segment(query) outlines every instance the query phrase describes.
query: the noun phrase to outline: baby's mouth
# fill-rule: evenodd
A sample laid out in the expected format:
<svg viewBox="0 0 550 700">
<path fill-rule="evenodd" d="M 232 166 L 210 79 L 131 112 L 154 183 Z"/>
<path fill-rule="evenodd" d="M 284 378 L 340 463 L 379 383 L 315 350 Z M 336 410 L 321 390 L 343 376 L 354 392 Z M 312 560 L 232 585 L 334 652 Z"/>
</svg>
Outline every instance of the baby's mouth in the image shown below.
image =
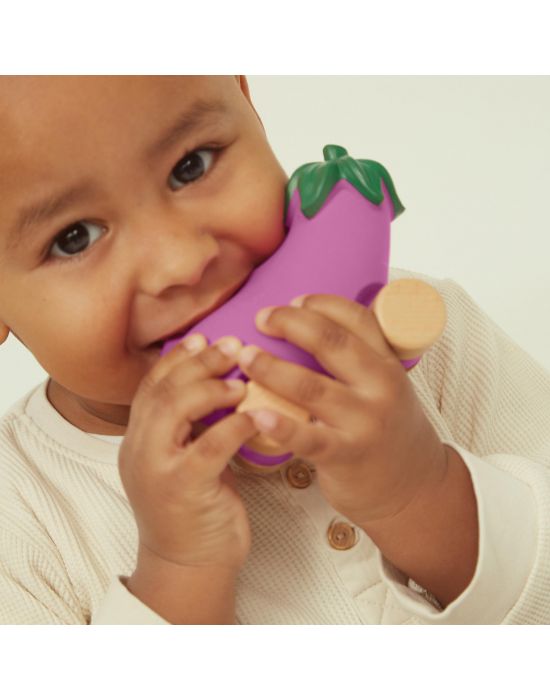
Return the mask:
<svg viewBox="0 0 550 700">
<path fill-rule="evenodd" d="M 176 330 L 163 336 L 150 344 L 145 349 L 148 351 L 152 350 L 156 351 L 160 351 L 167 342 L 180 338 L 187 334 L 191 328 L 208 315 L 218 307 L 214 307 L 199 315 L 195 316 L 193 320 Z"/>
<path fill-rule="evenodd" d="M 232 289 L 228 290 L 210 307 L 196 316 L 184 326 L 163 336 L 150 344 L 144 349 L 148 352 L 158 353 L 168 341 L 183 337 L 186 334 L 200 321 L 219 308 L 231 298 L 237 294 L 246 283 L 249 277 L 249 275 Z"/>
<path fill-rule="evenodd" d="M 193 327 L 200 319 L 198 319 L 177 331 L 166 336 L 152 343 L 146 347 L 146 351 L 153 350 L 161 350 L 165 343 L 166 343 L 177 338 L 182 337 L 187 333 L 189 329 Z"/>
</svg>

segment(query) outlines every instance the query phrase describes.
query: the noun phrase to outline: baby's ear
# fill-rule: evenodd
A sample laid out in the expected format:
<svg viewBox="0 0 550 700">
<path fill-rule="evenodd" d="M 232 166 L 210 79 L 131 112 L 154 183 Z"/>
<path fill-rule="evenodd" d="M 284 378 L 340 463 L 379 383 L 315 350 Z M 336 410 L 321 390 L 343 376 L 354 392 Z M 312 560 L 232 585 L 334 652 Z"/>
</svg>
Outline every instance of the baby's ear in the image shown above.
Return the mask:
<svg viewBox="0 0 550 700">
<path fill-rule="evenodd" d="M 248 83 L 246 76 L 235 76 L 238 86 L 251 106 L 255 113 L 265 133 L 265 128 L 261 119 L 256 109 L 255 108 L 251 98 L 250 91 Z"/>
<path fill-rule="evenodd" d="M 249 103 L 252 105 L 252 99 L 251 101 L 250 91 L 248 83 L 246 76 L 236 75 L 238 76 L 234 76 L 237 83 L 238 88 L 244 95 Z"/>
<path fill-rule="evenodd" d="M 9 327 L 4 324 L 0 321 L 0 345 L 6 341 L 9 335 L 10 331 Z"/>
</svg>

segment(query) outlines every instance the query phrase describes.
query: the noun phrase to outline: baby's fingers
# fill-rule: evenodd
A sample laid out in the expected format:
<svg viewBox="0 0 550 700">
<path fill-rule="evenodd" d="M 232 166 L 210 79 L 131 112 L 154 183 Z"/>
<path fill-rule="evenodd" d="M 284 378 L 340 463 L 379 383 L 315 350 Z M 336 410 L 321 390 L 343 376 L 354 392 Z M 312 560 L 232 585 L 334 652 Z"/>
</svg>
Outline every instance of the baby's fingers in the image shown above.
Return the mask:
<svg viewBox="0 0 550 700">
<path fill-rule="evenodd" d="M 356 421 L 362 409 L 361 400 L 357 394 L 341 383 L 327 376 L 297 364 L 283 360 L 254 346 L 246 346 L 239 356 L 239 365 L 252 381 L 265 388 L 277 396 L 303 409 L 306 415 L 315 416 L 328 426 L 345 429 L 349 427 L 350 423 Z M 263 408 L 260 400 L 253 406 L 246 406 L 246 410 L 257 407 Z M 274 402 L 266 401 L 266 407 Z M 280 413 L 290 413 L 281 409 Z"/>
<path fill-rule="evenodd" d="M 263 435 L 277 442 L 285 452 L 291 452 L 296 456 L 319 463 L 337 453 L 341 442 L 339 431 L 330 429 L 317 419 L 315 422 L 298 422 L 290 417 L 272 410 L 260 409 L 245 412 L 254 422 L 258 431 Z"/>
<path fill-rule="evenodd" d="M 159 359 L 150 371 L 146 379 L 151 385 L 161 380 L 183 361 L 185 361 L 190 357 L 199 353 L 209 346 L 207 340 L 202 334 L 194 334 L 194 335 L 179 342 L 166 354 Z"/>
<path fill-rule="evenodd" d="M 224 380 L 212 378 L 182 386 L 166 382 L 158 385 L 154 398 L 147 407 L 147 411 L 142 420 L 142 428 L 147 430 L 149 450 L 170 455 L 183 447 L 191 434 L 192 424 L 215 410 L 235 406 L 245 395 L 245 384 L 239 380 Z"/>
<path fill-rule="evenodd" d="M 183 373 L 190 380 L 194 380 L 220 374 L 224 374 L 230 370 L 234 362 L 234 357 L 242 345 L 238 338 L 230 336 L 220 338 L 216 342 L 209 346 L 206 338 L 201 334 L 195 334 L 175 345 L 167 354 L 160 358 L 148 373 L 142 382 L 142 386 L 146 389 L 155 385 L 171 375 L 176 371 L 181 373 L 182 366 L 187 368 Z"/>
<path fill-rule="evenodd" d="M 242 445 L 258 434 L 258 429 L 250 416 L 242 413 L 232 413 L 206 430 L 196 439 L 185 447 L 185 467 L 188 479 L 201 482 L 219 477 L 226 467 L 229 459 L 239 450 Z"/>
</svg>

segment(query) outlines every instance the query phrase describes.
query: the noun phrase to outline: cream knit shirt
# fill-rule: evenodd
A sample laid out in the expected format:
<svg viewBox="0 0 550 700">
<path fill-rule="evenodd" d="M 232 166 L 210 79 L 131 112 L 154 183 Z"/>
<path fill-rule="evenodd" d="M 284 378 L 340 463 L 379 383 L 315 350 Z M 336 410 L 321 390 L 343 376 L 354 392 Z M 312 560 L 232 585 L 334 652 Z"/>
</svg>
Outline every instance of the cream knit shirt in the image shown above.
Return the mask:
<svg viewBox="0 0 550 700">
<path fill-rule="evenodd" d="M 357 542 L 347 550 L 334 549 L 326 535 L 330 525 L 346 519 L 323 500 L 316 481 L 313 463 L 311 485 L 295 489 L 283 470 L 264 476 L 252 474 L 232 463 L 249 514 L 253 538 L 252 549 L 238 580 L 237 619 L 240 624 L 495 623 L 550 623 L 550 379 L 543 369 L 497 327 L 456 283 L 393 269 L 390 278 L 415 277 L 431 282 L 443 295 L 449 317 L 444 335 L 409 374 L 428 416 L 442 440 L 459 451 L 472 476 L 477 502 L 480 539 L 476 572 L 468 588 L 442 612 L 400 572 L 387 563 L 367 535 L 356 527 Z M 138 544 L 136 525 L 117 470 L 117 442 L 85 433 L 66 421 L 47 400 L 45 381 L 15 404 L 0 421 L 0 624 L 157 624 L 165 621 L 128 592 L 123 580 L 133 572 Z"/>
</svg>

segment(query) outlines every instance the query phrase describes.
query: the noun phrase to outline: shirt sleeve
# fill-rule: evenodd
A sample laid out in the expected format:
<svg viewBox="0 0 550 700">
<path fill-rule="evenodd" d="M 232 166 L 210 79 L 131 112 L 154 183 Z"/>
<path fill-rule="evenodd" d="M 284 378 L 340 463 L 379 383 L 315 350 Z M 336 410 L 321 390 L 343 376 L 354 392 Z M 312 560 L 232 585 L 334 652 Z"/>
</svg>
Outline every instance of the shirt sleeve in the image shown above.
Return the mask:
<svg viewBox="0 0 550 700">
<path fill-rule="evenodd" d="M 498 624 L 504 621 L 516 602 L 521 596 L 532 570 L 535 555 L 537 531 L 535 501 L 530 487 L 499 468 L 500 457 L 483 460 L 454 443 L 448 443 L 460 454 L 471 475 L 477 506 L 479 533 L 478 559 L 473 578 L 465 590 L 442 611 L 431 595 L 413 584 L 405 575 L 379 554 L 382 577 L 390 587 L 402 607 L 427 623 L 452 624 Z"/>
<path fill-rule="evenodd" d="M 0 532 L 0 624 L 60 625 L 113 624 L 170 624 L 130 593 L 124 584 L 125 578 L 119 577 L 112 580 L 97 609 L 92 611 L 91 616 L 83 609 L 61 560 L 53 549 L 46 547 L 40 548 L 4 528 Z"/>
<path fill-rule="evenodd" d="M 485 314 L 462 288 L 451 280 L 428 280 L 442 293 L 447 309 L 447 326 L 441 339 L 426 355 L 416 370 L 423 373 L 450 439 L 444 440 L 459 452 L 471 475 L 478 510 L 479 550 L 474 577 L 465 591 L 442 612 L 418 594 L 408 588 L 405 576 L 380 557 L 382 575 L 405 607 L 429 622 L 550 624 L 550 375 Z"/>
<path fill-rule="evenodd" d="M 91 624 L 98 625 L 125 625 L 132 624 L 147 625 L 170 624 L 128 591 L 125 582 L 125 577 L 118 577 L 113 579 L 98 610 L 92 614 Z"/>
<path fill-rule="evenodd" d="M 5 528 L 0 528 L 0 624 L 62 624 L 86 624 L 86 619 L 62 564 L 46 549 L 38 549 L 35 544 L 13 534 Z"/>
</svg>

